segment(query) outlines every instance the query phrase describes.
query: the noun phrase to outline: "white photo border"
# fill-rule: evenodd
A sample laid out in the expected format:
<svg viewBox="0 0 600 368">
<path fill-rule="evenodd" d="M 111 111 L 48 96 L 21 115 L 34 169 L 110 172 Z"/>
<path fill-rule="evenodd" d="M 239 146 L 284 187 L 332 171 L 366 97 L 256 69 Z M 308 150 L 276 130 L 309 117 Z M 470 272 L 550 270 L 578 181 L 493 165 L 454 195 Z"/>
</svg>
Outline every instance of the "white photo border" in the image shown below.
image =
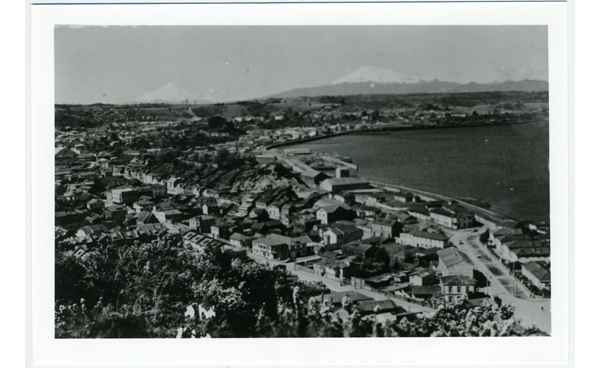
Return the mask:
<svg viewBox="0 0 600 368">
<path fill-rule="evenodd" d="M 477 363 L 509 364 L 522 363 L 569 363 L 569 189 L 568 143 L 567 2 L 437 3 L 415 3 L 235 4 L 33 5 L 31 9 L 31 250 L 32 356 L 34 365 L 187 365 L 234 366 L 267 365 L 321 365 L 428 364 L 443 365 Z M 552 242 L 552 333 L 550 337 L 504 338 L 474 338 L 286 339 L 218 339 L 184 340 L 153 339 L 75 340 L 54 338 L 54 212 L 54 185 L 54 49 L 53 45 L 54 25 L 77 25 L 389 25 L 548 25 L 550 106 L 550 179 Z"/>
</svg>

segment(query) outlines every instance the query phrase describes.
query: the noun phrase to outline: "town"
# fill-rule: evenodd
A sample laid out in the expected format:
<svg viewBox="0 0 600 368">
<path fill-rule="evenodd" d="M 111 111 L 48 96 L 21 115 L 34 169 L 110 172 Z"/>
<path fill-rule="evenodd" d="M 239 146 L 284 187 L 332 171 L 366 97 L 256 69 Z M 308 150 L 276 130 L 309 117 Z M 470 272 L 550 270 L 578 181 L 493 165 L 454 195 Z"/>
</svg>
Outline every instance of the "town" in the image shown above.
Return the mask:
<svg viewBox="0 0 600 368">
<path fill-rule="evenodd" d="M 256 263 L 285 274 L 292 283 L 310 285 L 319 291 L 307 298 L 309 303 L 327 304 L 344 321 L 351 317 L 341 312 L 350 308 L 383 324 L 434 316 L 441 306 L 463 303 L 469 308 L 510 305 L 522 331 L 535 327 L 539 334 L 550 334 L 550 224 L 514 219 L 495 212 L 478 199 L 452 198 L 411 188 L 373 181 L 360 176 L 360 169 L 350 158 L 334 153 L 319 153 L 289 145 L 344 134 L 384 134 L 392 130 L 454 128 L 485 125 L 526 123 L 538 119 L 547 119 L 547 92 L 511 92 L 499 93 L 393 96 L 356 96 L 280 99 L 199 106 L 188 101 L 178 105 L 57 105 L 55 147 L 55 247 L 58 255 L 84 261 L 106 242 L 119 247 L 160 242 L 167 238 L 200 255 L 217 250 L 231 259 Z"/>
</svg>

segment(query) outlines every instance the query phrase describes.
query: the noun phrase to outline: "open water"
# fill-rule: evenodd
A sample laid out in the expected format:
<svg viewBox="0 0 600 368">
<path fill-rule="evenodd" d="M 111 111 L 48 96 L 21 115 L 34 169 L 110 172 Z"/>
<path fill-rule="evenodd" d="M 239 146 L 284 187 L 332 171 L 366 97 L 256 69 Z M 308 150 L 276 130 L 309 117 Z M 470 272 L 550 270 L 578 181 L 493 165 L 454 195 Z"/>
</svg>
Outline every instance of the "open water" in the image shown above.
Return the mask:
<svg viewBox="0 0 600 368">
<path fill-rule="evenodd" d="M 491 210 L 520 220 L 549 221 L 550 206 L 549 189 L 549 131 L 547 123 L 530 123 L 514 125 L 405 131 L 392 132 L 388 135 L 346 135 L 295 145 L 294 148 L 309 148 L 314 152 L 334 152 L 351 157 L 359 167 L 358 176 L 415 188 L 454 197 L 469 197 L 482 199 L 492 205 Z"/>
</svg>

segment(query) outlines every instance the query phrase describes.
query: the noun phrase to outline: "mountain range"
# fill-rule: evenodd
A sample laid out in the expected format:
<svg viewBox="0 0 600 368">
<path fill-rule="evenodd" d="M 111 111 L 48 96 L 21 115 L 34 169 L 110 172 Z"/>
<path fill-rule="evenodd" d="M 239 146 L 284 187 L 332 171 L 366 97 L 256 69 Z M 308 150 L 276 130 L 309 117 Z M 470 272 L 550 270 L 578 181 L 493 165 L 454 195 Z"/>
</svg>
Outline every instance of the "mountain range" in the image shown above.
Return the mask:
<svg viewBox="0 0 600 368">
<path fill-rule="evenodd" d="M 388 94 L 410 94 L 449 93 L 507 91 L 548 91 L 548 82 L 539 80 L 528 80 L 495 82 L 491 83 L 473 83 L 464 84 L 401 74 L 397 71 L 369 66 L 365 66 L 347 75 L 321 86 L 294 89 L 264 97 L 286 98 L 351 95 Z M 206 98 L 202 98 L 195 93 L 184 90 L 173 83 L 169 83 L 159 89 L 145 93 L 131 102 L 134 103 L 162 103 L 177 104 L 184 103 L 201 104 L 211 104 L 225 101 L 216 101 Z"/>
<path fill-rule="evenodd" d="M 367 66 L 359 69 L 326 85 L 294 89 L 276 94 L 268 97 L 282 98 L 311 97 L 330 95 L 357 95 L 380 94 L 409 94 L 432 93 L 446 93 L 508 91 L 548 91 L 548 82 L 539 80 L 529 80 L 513 81 L 509 80 L 501 82 L 485 83 L 473 83 L 464 84 L 453 82 L 449 82 L 413 76 L 404 75 L 392 70 Z"/>
</svg>

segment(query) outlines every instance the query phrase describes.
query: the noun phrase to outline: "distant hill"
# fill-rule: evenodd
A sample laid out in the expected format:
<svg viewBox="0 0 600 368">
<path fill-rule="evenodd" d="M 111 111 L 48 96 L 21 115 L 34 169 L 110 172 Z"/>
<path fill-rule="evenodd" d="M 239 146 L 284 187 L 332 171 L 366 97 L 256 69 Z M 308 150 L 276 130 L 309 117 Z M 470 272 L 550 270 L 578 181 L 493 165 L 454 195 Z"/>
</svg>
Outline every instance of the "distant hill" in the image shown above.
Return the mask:
<svg viewBox="0 0 600 368">
<path fill-rule="evenodd" d="M 289 90 L 269 97 L 284 98 L 348 95 L 391 94 L 447 93 L 510 91 L 548 91 L 548 82 L 535 80 L 509 81 L 483 84 L 477 83 L 462 84 L 454 82 L 441 81 L 436 79 L 432 80 L 414 76 L 408 76 L 386 69 L 370 67 L 363 67 L 327 85 Z"/>
<path fill-rule="evenodd" d="M 156 90 L 148 92 L 138 97 L 131 102 L 134 103 L 157 103 L 180 104 L 186 101 L 189 103 L 198 104 L 210 104 L 214 102 L 207 100 L 201 98 L 194 93 L 185 90 L 172 83 L 169 83 L 164 86 Z"/>
</svg>

